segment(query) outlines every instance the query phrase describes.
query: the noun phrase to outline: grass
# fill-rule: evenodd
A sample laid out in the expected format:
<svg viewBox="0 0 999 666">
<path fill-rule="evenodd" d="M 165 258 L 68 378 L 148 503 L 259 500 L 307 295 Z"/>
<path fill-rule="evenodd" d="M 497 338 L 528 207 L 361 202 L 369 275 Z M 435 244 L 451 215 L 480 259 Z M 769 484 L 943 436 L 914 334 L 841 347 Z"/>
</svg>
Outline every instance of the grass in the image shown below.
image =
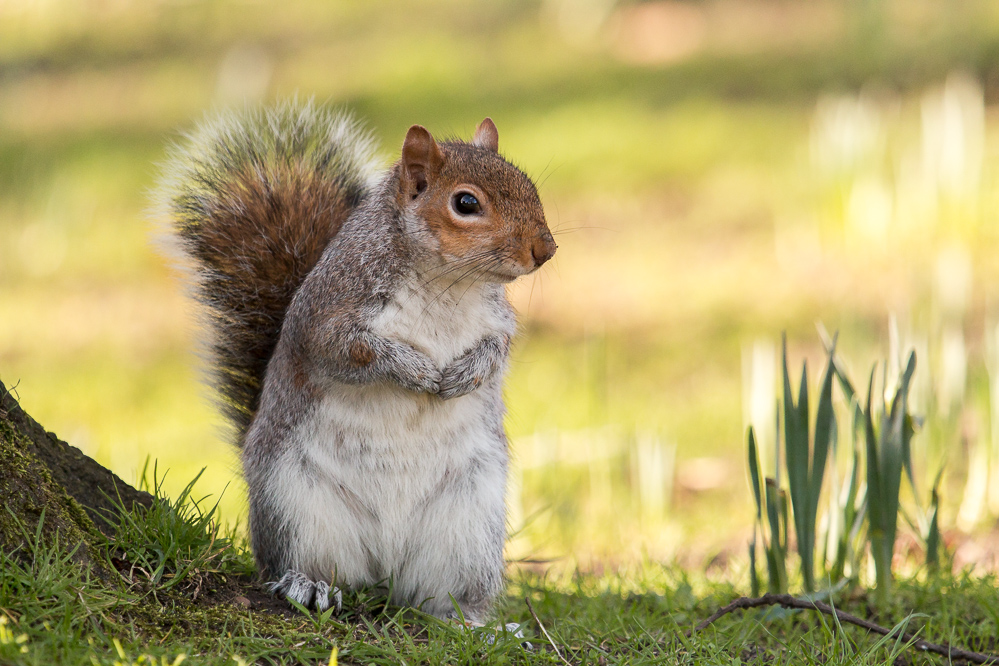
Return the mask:
<svg viewBox="0 0 999 666">
<path fill-rule="evenodd" d="M 97 581 L 73 562 L 72 553 L 45 546 L 39 531 L 20 553 L 0 553 L 0 663 L 14 665 L 75 664 L 327 664 L 334 649 L 341 664 L 560 664 L 613 664 L 794 663 L 853 664 L 940 663 L 933 658 L 904 651 L 904 645 L 808 613 L 768 609 L 729 615 L 689 638 L 685 631 L 744 591 L 731 570 L 722 575 L 691 572 L 647 562 L 618 572 L 590 573 L 551 570 L 544 574 L 511 567 L 508 589 L 498 602 L 494 622 L 476 631 L 439 621 L 413 610 L 390 607 L 376 589 L 347 592 L 341 616 L 304 614 L 267 599 L 252 578 L 244 544 L 218 538 L 215 509 L 202 502 L 161 502 L 156 508 L 124 514 L 120 529 L 102 552 L 108 566 L 119 573 L 113 581 Z M 994 652 L 999 620 L 995 599 L 996 577 L 922 573 L 898 581 L 886 606 L 874 609 L 865 591 L 850 588 L 835 595 L 836 606 L 890 627 L 901 623 L 924 639 Z M 162 575 L 148 576 L 149 553 L 184 552 L 184 557 L 161 557 Z M 520 624 L 530 645 L 497 628 L 509 622 Z M 255 609 L 243 607 L 252 598 Z"/>
<path fill-rule="evenodd" d="M 108 584 L 90 577 L 72 562 L 71 554 L 44 546 L 40 537 L 30 541 L 23 553 L 0 553 L 0 664 L 178 664 L 234 664 L 253 663 L 326 664 L 334 647 L 340 663 L 514 664 L 618 664 L 763 663 L 891 664 L 902 654 L 903 663 L 938 663 L 932 658 L 906 653 L 902 646 L 851 627 L 839 628 L 827 618 L 774 609 L 729 615 L 688 639 L 683 632 L 744 590 L 729 579 L 649 563 L 613 573 L 537 573 L 512 568 L 507 592 L 499 599 L 495 622 L 477 631 L 438 621 L 415 611 L 388 606 L 376 589 L 345 594 L 345 610 L 339 617 L 308 615 L 259 601 L 260 587 L 249 580 L 246 549 L 239 541 L 222 548 L 213 524 L 214 509 L 202 509 L 203 503 L 163 503 L 156 509 L 128 514 L 104 554 L 119 576 Z M 847 589 L 836 596 L 837 606 L 889 626 L 904 622 L 922 637 L 979 650 L 994 650 L 999 618 L 995 603 L 995 577 L 923 574 L 898 581 L 887 606 L 873 610 L 865 592 Z M 148 553 L 162 551 L 165 542 L 188 554 L 185 558 L 163 560 L 165 576 L 137 574 Z M 496 629 L 509 621 L 522 624 L 530 649 L 517 637 Z M 240 604 L 242 594 L 254 598 L 257 608 L 249 611 Z"/>
<path fill-rule="evenodd" d="M 201 507 L 206 501 L 192 501 L 191 493 L 201 473 L 187 484 L 176 498 L 158 503 L 149 509 L 133 512 L 121 511 L 122 518 L 114 536 L 108 544 L 113 557 L 130 564 L 130 576 L 137 575 L 156 589 L 169 590 L 178 585 L 194 590 L 192 597 L 196 599 L 203 584 L 213 576 L 232 575 L 240 564 L 244 574 L 252 573 L 253 568 L 233 545 L 234 536 L 223 534 L 218 519 L 218 503 L 206 510 Z M 139 484 L 141 488 L 160 498 L 164 498 L 162 487 L 163 477 L 159 476 L 154 464 L 150 483 Z M 143 470 L 143 480 L 150 479 Z"/>
</svg>

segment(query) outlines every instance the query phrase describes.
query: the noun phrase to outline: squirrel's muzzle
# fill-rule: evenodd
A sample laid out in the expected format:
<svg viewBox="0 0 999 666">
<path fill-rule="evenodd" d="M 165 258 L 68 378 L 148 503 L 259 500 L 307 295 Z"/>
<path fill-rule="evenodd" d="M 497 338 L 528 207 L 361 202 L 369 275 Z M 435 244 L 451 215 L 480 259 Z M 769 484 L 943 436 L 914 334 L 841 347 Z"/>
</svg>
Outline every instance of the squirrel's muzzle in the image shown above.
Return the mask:
<svg viewBox="0 0 999 666">
<path fill-rule="evenodd" d="M 536 269 L 553 257 L 557 249 L 557 247 L 550 232 L 546 230 L 540 237 L 535 240 L 532 246 L 532 254 Z"/>
</svg>

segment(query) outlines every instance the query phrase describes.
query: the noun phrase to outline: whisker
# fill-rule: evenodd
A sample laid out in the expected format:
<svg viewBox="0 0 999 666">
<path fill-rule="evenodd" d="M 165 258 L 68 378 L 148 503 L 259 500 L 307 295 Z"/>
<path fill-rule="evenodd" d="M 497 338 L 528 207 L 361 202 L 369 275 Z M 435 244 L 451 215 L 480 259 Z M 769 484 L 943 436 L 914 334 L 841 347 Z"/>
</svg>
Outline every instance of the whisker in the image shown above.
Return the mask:
<svg viewBox="0 0 999 666">
<path fill-rule="evenodd" d="M 439 266 L 432 267 L 423 273 L 416 273 L 419 281 L 413 292 L 402 304 L 408 303 L 412 299 L 416 297 L 424 289 L 433 282 L 456 271 L 460 270 L 474 263 L 489 254 L 486 250 L 477 254 L 456 260 L 445 262 Z M 447 267 L 444 271 L 440 269 Z"/>
<path fill-rule="evenodd" d="M 546 181 L 545 175 L 554 159 L 554 154 L 549 160 L 541 172 L 537 176 L 534 180 L 539 183 L 537 187 L 539 190 L 545 179 Z"/>
<path fill-rule="evenodd" d="M 459 277 L 452 281 L 447 287 L 443 289 L 421 309 L 418 321 L 422 322 L 423 319 L 430 307 L 434 305 L 455 285 L 479 269 L 479 266 L 473 265 L 470 269 L 459 275 Z"/>
<path fill-rule="evenodd" d="M 529 296 L 529 299 L 527 311 L 530 312 L 530 308 L 533 300 L 533 295 L 535 287 L 538 282 L 538 278 L 539 272 L 534 272 L 531 289 Z"/>
<path fill-rule="evenodd" d="M 454 260 L 444 262 L 436 266 L 433 266 L 418 275 L 422 278 L 426 277 L 427 279 L 421 282 L 419 286 L 423 287 L 433 281 L 441 278 L 451 272 L 478 260 L 488 255 L 488 252 L 484 252 Z"/>
<path fill-rule="evenodd" d="M 549 178 L 563 165 L 559 164 L 553 169 L 537 184 L 537 189 L 541 189 Z M 552 162 L 549 160 L 549 164 Z"/>
<path fill-rule="evenodd" d="M 553 236 L 561 235 L 569 233 L 573 233 L 578 231 L 595 229 L 599 230 L 616 232 L 620 230 L 607 227 L 587 225 L 587 226 L 570 227 L 565 229 L 557 228 L 551 232 Z"/>
<path fill-rule="evenodd" d="M 470 288 L 476 284 L 480 278 L 488 272 L 495 266 L 500 265 L 501 260 L 497 258 L 482 268 L 478 275 L 474 277 L 469 286 L 465 289 L 457 300 L 455 307 L 456 308 Z"/>
<path fill-rule="evenodd" d="M 457 260 L 442 264 L 440 268 L 447 266 L 447 270 L 444 270 L 432 275 L 426 280 L 421 283 L 419 287 L 425 287 L 431 282 L 439 279 L 453 272 L 469 265 L 489 255 L 491 251 L 484 251 L 477 254 Z"/>
</svg>

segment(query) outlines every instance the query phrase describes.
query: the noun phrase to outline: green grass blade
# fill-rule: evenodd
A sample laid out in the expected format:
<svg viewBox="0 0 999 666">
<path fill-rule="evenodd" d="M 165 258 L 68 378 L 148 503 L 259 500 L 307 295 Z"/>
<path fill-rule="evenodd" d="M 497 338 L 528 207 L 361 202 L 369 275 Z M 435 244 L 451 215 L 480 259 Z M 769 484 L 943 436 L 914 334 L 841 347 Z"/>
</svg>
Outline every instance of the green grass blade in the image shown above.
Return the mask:
<svg viewBox="0 0 999 666">
<path fill-rule="evenodd" d="M 786 574 L 786 501 L 782 504 L 781 499 L 782 495 L 773 479 L 767 478 L 765 487 L 766 509 L 770 533 L 769 544 L 765 544 L 767 556 L 769 581 L 768 588 L 770 592 L 783 593 L 787 591 Z"/>
<path fill-rule="evenodd" d="M 903 468 L 901 441 L 901 430 L 899 421 L 887 415 L 882 418 L 882 426 L 879 435 L 879 479 L 881 486 L 878 491 L 880 532 L 879 557 L 875 562 L 878 584 L 878 596 L 882 603 L 887 603 L 887 593 L 891 586 L 892 573 L 891 568 L 899 509 L 899 493 Z"/>
<path fill-rule="evenodd" d="M 799 386 L 799 393 L 797 406 L 798 414 L 798 422 L 799 426 L 805 426 L 804 434 L 807 442 L 808 431 L 807 428 L 809 417 L 809 405 L 807 375 L 807 360 L 802 365 L 802 369 Z"/>
<path fill-rule="evenodd" d="M 764 501 L 760 479 L 758 447 L 754 429 L 750 426 L 747 433 L 748 445 L 748 460 L 754 498 L 756 505 L 756 520 L 754 527 L 753 539 L 750 545 L 750 567 L 751 585 L 754 591 L 754 595 L 758 594 L 759 586 L 756 564 L 757 524 L 762 539 L 768 567 L 768 573 L 770 580 L 775 582 L 779 578 L 776 568 L 776 562 L 772 557 L 771 551 L 774 541 L 773 537 L 768 541 L 763 533 L 764 529 L 762 519 Z M 773 534 L 773 521 L 771 521 L 771 534 Z M 768 504 L 768 519 L 771 517 Z M 775 586 L 772 581 L 771 587 Z"/>
<path fill-rule="evenodd" d="M 834 373 L 832 355 L 830 354 L 829 361 L 823 381 L 818 402 L 817 411 L 813 455 L 813 460 L 809 485 L 812 492 L 812 503 L 817 507 L 820 492 L 824 476 L 828 453 L 831 446 L 836 428 L 836 422 L 832 399 L 832 390 Z"/>
<path fill-rule="evenodd" d="M 760 467 L 757 443 L 754 428 L 750 426 L 747 433 L 748 447 L 748 459 L 751 482 L 754 498 L 756 505 L 756 515 L 757 521 L 762 520 L 762 510 L 763 502 L 760 479 L 761 477 L 759 469 Z"/>
<path fill-rule="evenodd" d="M 882 475 L 885 479 L 889 511 L 893 506 L 895 511 L 890 513 L 893 517 L 898 515 L 898 503 L 902 474 L 906 464 L 906 450 L 911 448 L 910 443 L 912 429 L 907 403 L 909 384 L 915 368 L 915 353 L 910 353 L 906 369 L 900 378 L 897 390 L 892 400 L 887 427 L 884 432 L 885 446 L 882 452 L 882 460 L 883 464 Z"/>
<path fill-rule="evenodd" d="M 782 530 L 780 543 L 781 565 L 779 570 L 780 578 L 780 588 L 786 592 L 788 589 L 788 582 L 786 568 L 789 523 L 788 518 L 788 497 L 786 492 L 782 489 L 777 488 L 777 492 L 779 503 L 779 511 L 780 523 Z"/>
<path fill-rule="evenodd" d="M 925 540 L 926 556 L 926 563 L 929 569 L 933 571 L 938 570 L 939 566 L 940 535 L 938 515 L 939 513 L 939 494 L 938 490 L 944 469 L 942 467 L 938 472 L 931 491 L 931 498 L 929 510 L 927 535 Z"/>
<path fill-rule="evenodd" d="M 868 536 L 876 570 L 879 603 L 883 604 L 887 599 L 887 584 L 883 577 L 885 573 L 884 543 L 885 539 L 885 501 L 878 447 L 878 441 L 873 422 L 873 396 L 875 368 L 871 371 L 864 415 L 867 473 Z"/>
<path fill-rule="evenodd" d="M 880 503 L 880 490 L 882 486 L 880 479 L 877 441 L 872 414 L 872 399 L 875 368 L 871 374 L 864 412 L 864 439 L 866 451 L 866 463 L 868 496 L 874 498 L 876 502 Z M 872 517 L 878 510 L 868 511 Z"/>
<path fill-rule="evenodd" d="M 785 450 L 785 459 L 788 476 L 788 485 L 796 535 L 805 588 L 808 593 L 814 591 L 812 556 L 814 545 L 814 534 L 809 533 L 807 519 L 809 501 L 808 480 L 809 447 L 808 426 L 807 364 L 803 364 L 797 404 L 794 399 L 789 375 L 787 357 L 786 335 L 783 339 L 783 351 L 782 355 Z"/>
<path fill-rule="evenodd" d="M 915 353 L 910 353 L 905 370 L 900 378 L 897 390 L 891 401 L 890 411 L 882 417 L 882 426 L 879 438 L 878 464 L 880 486 L 878 490 L 880 531 L 879 558 L 875 560 L 879 588 L 878 599 L 885 604 L 892 579 L 891 567 L 899 512 L 899 496 L 902 476 L 906 465 L 907 438 L 911 437 L 911 426 L 907 403 L 909 385 L 915 369 Z"/>
<path fill-rule="evenodd" d="M 825 476 L 825 471 L 828 454 L 836 429 L 835 416 L 832 401 L 832 390 L 834 373 L 833 364 L 833 352 L 830 352 L 829 360 L 818 399 L 813 451 L 808 483 L 808 501 L 806 517 L 806 530 L 812 540 L 812 552 L 815 552 L 816 527 L 818 507 Z"/>
<path fill-rule="evenodd" d="M 899 389 L 895 397 L 902 396 L 902 407 L 904 411 L 902 415 L 901 434 L 901 442 L 904 467 L 914 494 L 918 501 L 919 494 L 915 478 L 911 447 L 911 441 L 915 430 L 912 417 L 908 412 L 907 401 L 909 385 L 915 369 L 916 361 L 915 351 L 909 355 L 904 373 L 900 379 Z"/>
<path fill-rule="evenodd" d="M 855 535 L 854 524 L 862 510 L 857 508 L 858 496 L 861 485 L 861 455 L 856 439 L 851 438 L 852 462 L 849 483 L 847 489 L 846 498 L 841 507 L 843 518 L 843 531 L 840 536 L 836 559 L 832 571 L 832 578 L 836 580 L 842 578 L 845 574 L 845 567 Z M 866 496 L 860 502 L 866 502 Z"/>
<path fill-rule="evenodd" d="M 823 486 L 828 483 L 829 491 L 826 497 L 825 505 L 829 518 L 825 532 L 820 535 L 822 540 L 822 548 L 821 557 L 818 561 L 822 566 L 822 577 L 829 579 L 829 564 L 834 560 L 838 542 L 845 525 L 842 514 L 841 499 L 842 495 L 839 469 L 836 464 L 838 445 L 838 421 L 835 417 L 831 422 L 830 443 L 830 449 L 827 462 L 828 472 L 823 478 Z"/>
<path fill-rule="evenodd" d="M 794 514 L 797 542 L 805 592 L 810 593 L 815 591 L 814 566 L 815 543 L 816 539 L 814 513 L 817 509 L 813 509 L 810 482 L 810 449 L 809 404 L 807 376 L 807 362 L 803 362 L 799 388 L 796 429 L 798 455 L 797 468 L 798 481 L 796 485 L 797 493 L 792 495 L 792 507 Z"/>
<path fill-rule="evenodd" d="M 855 580 L 858 577 L 861 565 L 861 560 L 867 551 L 866 542 L 861 543 L 860 536 L 863 531 L 865 526 L 869 527 L 868 512 L 869 499 L 866 490 L 866 486 L 864 486 L 863 491 L 858 498 L 860 504 L 854 517 L 850 532 L 850 537 L 848 543 L 848 560 L 851 566 L 852 576 Z"/>
<path fill-rule="evenodd" d="M 863 424 L 863 412 L 860 401 L 860 397 L 857 393 L 853 384 L 835 352 L 836 336 L 830 338 L 824 328 L 820 326 L 819 332 L 824 348 L 831 357 L 836 377 L 846 400 L 851 406 L 855 427 Z"/>
</svg>

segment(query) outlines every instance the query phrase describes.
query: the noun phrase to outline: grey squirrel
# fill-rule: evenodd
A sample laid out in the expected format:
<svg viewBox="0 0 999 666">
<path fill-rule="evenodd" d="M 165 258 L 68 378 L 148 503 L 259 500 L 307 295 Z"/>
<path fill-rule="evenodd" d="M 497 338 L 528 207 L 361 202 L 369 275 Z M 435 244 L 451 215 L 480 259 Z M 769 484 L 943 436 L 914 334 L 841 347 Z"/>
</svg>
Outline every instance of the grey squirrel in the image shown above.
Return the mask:
<svg viewBox="0 0 999 666">
<path fill-rule="evenodd" d="M 503 584 L 507 461 L 502 383 L 516 322 L 503 285 L 539 268 L 557 251 L 533 181 L 498 154 L 498 132 L 489 117 L 479 124 L 471 141 L 436 141 L 424 127 L 411 126 L 397 162 L 381 174 L 374 165 L 371 139 L 347 116 L 306 104 L 291 104 L 221 115 L 205 122 L 172 154 L 163 188 L 174 239 L 194 272 L 195 296 L 206 314 L 213 382 L 234 432 L 248 488 L 250 540 L 259 571 L 275 592 L 320 611 L 342 602 L 338 586 L 365 586 L 391 580 L 392 602 L 419 607 L 437 617 L 455 618 L 455 603 L 467 622 L 482 623 Z"/>
</svg>

